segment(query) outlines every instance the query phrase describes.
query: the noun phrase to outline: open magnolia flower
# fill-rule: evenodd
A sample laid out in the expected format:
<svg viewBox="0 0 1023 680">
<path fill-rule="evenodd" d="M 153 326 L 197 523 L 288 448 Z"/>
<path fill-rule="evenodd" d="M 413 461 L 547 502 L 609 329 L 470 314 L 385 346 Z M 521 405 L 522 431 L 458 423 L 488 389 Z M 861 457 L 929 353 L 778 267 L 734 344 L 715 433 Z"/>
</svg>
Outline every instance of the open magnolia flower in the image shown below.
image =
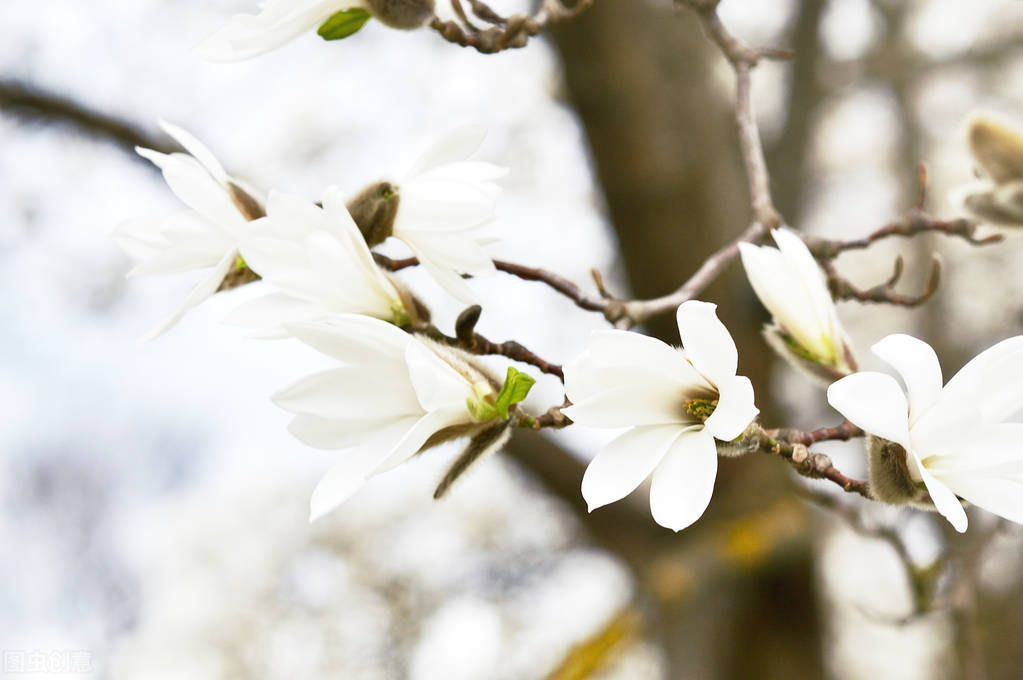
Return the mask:
<svg viewBox="0 0 1023 680">
<path fill-rule="evenodd" d="M 329 40 L 344 38 L 360 29 L 371 16 L 394 28 L 413 29 L 423 25 L 433 16 L 434 0 L 264 0 L 257 14 L 238 14 L 199 46 L 199 54 L 213 61 L 228 61 L 246 59 L 272 50 L 316 27 L 322 38 Z"/>
<path fill-rule="evenodd" d="M 581 489 L 591 511 L 628 495 L 651 474 L 650 504 L 654 520 L 676 532 L 694 523 L 704 512 L 712 495 L 717 469 L 716 439 L 728 442 L 740 436 L 757 416 L 752 385 L 747 377 L 737 376 L 737 350 L 729 332 L 717 318 L 714 304 L 688 300 L 676 310 L 683 350 L 675 349 L 655 339 L 632 332 L 613 330 L 594 332 L 587 350 L 565 367 L 566 392 L 573 405 L 563 410 L 575 423 L 595 427 L 610 428 L 633 427 L 604 447 L 587 467 Z"/>
<path fill-rule="evenodd" d="M 1010 418 L 1023 416 L 1023 335 L 1002 341 L 971 360 L 944 386 L 939 362 L 931 346 L 909 335 L 889 335 L 873 347 L 873 352 L 897 370 L 905 385 L 905 393 L 893 376 L 875 372 L 860 372 L 842 379 L 828 388 L 828 400 L 834 408 L 873 437 L 871 444 L 871 490 L 879 500 L 898 504 L 919 502 L 929 495 L 934 506 L 960 533 L 967 529 L 967 516 L 957 495 L 986 510 L 1013 521 L 1023 524 L 1023 422 L 1007 422 Z"/>
<path fill-rule="evenodd" d="M 187 297 L 177 312 L 150 333 L 147 337 L 155 337 L 170 328 L 190 309 L 201 303 L 225 284 L 234 271 L 243 278 L 250 273 L 239 260 L 238 244 L 247 229 L 248 222 L 264 215 L 262 200 L 255 191 L 228 175 L 210 151 L 187 131 L 161 120 L 160 126 L 189 152 L 166 154 L 138 147 L 137 152 L 161 168 L 167 184 L 188 209 L 165 217 L 136 219 L 122 225 L 113 234 L 114 241 L 137 263 L 128 276 L 165 274 L 212 268 Z"/>
<path fill-rule="evenodd" d="M 443 137 L 422 155 L 399 182 L 378 182 L 367 187 L 349 202 L 348 207 L 370 246 L 376 246 L 392 235 L 406 244 L 433 278 L 455 298 L 469 305 L 478 301 L 461 274 L 478 276 L 494 274 L 495 266 L 472 231 L 493 219 L 497 198 L 501 190 L 495 181 L 507 173 L 507 169 L 490 163 L 468 160 L 482 143 L 486 130 L 479 126 L 464 126 Z"/>
<path fill-rule="evenodd" d="M 979 175 L 978 180 L 960 188 L 952 193 L 952 201 L 981 220 L 1002 225 L 1023 226 L 1023 135 L 1016 129 L 989 115 L 976 113 L 967 124 L 967 142 Z"/>
<path fill-rule="evenodd" d="M 438 497 L 465 468 L 486 453 L 498 449 L 507 441 L 509 410 L 528 393 L 533 380 L 512 370 L 503 387 L 469 361 L 467 356 L 413 336 L 388 323 L 365 316 L 342 315 L 320 323 L 291 325 L 287 329 L 302 342 L 342 362 L 338 367 L 308 376 L 273 396 L 276 404 L 296 414 L 288 430 L 301 441 L 316 448 L 345 450 L 340 462 L 326 474 L 311 496 L 311 520 L 326 514 L 355 493 L 369 477 L 392 468 L 424 449 L 460 437 L 470 437 L 469 445 L 436 490 Z"/>
<path fill-rule="evenodd" d="M 267 216 L 252 225 L 240 248 L 244 261 L 268 283 L 279 291 L 243 304 L 228 317 L 228 323 L 282 333 L 285 324 L 314 320 L 334 314 L 351 313 L 372 316 L 404 327 L 425 314 L 410 295 L 376 265 L 369 250 L 337 190 L 332 188 L 326 191 L 322 208 L 302 198 L 278 192 L 271 192 L 267 205 Z"/>
<path fill-rule="evenodd" d="M 740 255 L 749 280 L 758 297 L 773 317 L 774 323 L 766 327 L 764 333 L 769 344 L 798 369 L 827 384 L 856 370 L 855 360 L 820 268 L 802 239 L 790 230 L 783 228 L 771 232 L 778 248 L 739 243 Z"/>
</svg>

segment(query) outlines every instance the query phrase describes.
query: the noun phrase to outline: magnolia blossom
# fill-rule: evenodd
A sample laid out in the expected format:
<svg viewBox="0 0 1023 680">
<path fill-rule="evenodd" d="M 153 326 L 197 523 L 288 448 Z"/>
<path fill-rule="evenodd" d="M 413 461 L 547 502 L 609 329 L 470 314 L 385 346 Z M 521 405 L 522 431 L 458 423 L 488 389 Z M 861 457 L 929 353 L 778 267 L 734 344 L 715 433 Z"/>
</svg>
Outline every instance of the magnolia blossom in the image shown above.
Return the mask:
<svg viewBox="0 0 1023 680">
<path fill-rule="evenodd" d="M 967 529 L 967 516 L 957 496 L 1014 522 L 1023 522 L 1023 422 L 1009 422 L 1010 418 L 1023 416 L 1023 335 L 1002 341 L 971 360 L 944 387 L 941 369 L 935 353 L 928 344 L 911 336 L 898 334 L 886 337 L 872 348 L 875 354 L 892 366 L 904 381 L 905 393 L 893 376 L 875 372 L 859 372 L 834 383 L 828 390 L 829 403 L 848 419 L 872 435 L 901 446 L 911 483 L 923 486 L 939 512 L 961 533 Z"/>
<path fill-rule="evenodd" d="M 399 3 L 392 0 L 264 0 L 257 14 L 238 14 L 199 46 L 199 53 L 207 59 L 218 61 L 242 60 L 273 50 L 305 32 L 321 26 L 335 13 L 352 9 L 364 9 L 384 23 L 395 28 L 411 29 L 422 26 L 433 14 L 433 0 L 403 0 Z"/>
<path fill-rule="evenodd" d="M 802 370 L 818 378 L 825 378 L 828 383 L 855 370 L 855 362 L 823 275 L 811 253 L 801 238 L 791 230 L 782 228 L 771 232 L 778 248 L 739 243 L 741 258 L 749 280 L 759 299 L 773 316 L 774 326 L 766 328 L 765 335 L 772 347 Z"/>
<path fill-rule="evenodd" d="M 500 188 L 494 181 L 507 174 L 507 169 L 490 163 L 468 160 L 482 144 L 486 129 L 478 126 L 465 126 L 440 139 L 417 160 L 398 184 L 399 205 L 393 225 L 392 235 L 405 243 L 413 252 L 430 275 L 454 297 L 468 304 L 477 302 L 476 296 L 461 274 L 476 276 L 494 274 L 494 264 L 482 247 L 484 242 L 473 235 L 472 231 L 493 219 Z"/>
<path fill-rule="evenodd" d="M 255 191 L 228 175 L 210 151 L 187 131 L 161 120 L 161 127 L 189 152 L 166 154 L 138 147 L 137 152 L 161 168 L 167 184 L 188 209 L 165 217 L 136 219 L 120 226 L 112 236 L 123 250 L 137 263 L 128 276 L 165 274 L 212 268 L 203 279 L 189 294 L 177 312 L 150 333 L 148 337 L 155 337 L 170 328 L 188 311 L 216 292 L 226 277 L 239 262 L 238 244 L 247 229 L 247 222 L 263 215 L 262 200 Z"/>
<path fill-rule="evenodd" d="M 407 325 L 414 310 L 407 309 L 405 300 L 410 300 L 375 263 L 338 190 L 331 188 L 326 191 L 322 208 L 302 198 L 278 192 L 271 192 L 267 204 L 267 216 L 254 224 L 239 247 L 245 262 L 278 291 L 243 304 L 228 317 L 228 323 L 279 332 L 285 324 L 313 320 L 334 314 L 351 313 L 368 315 L 400 325 Z"/>
<path fill-rule="evenodd" d="M 967 142 L 980 176 L 977 180 L 962 187 L 952 193 L 952 201 L 981 220 L 1003 225 L 1023 226 L 1023 135 L 1020 131 L 992 116 L 980 114 L 972 116 L 967 126 Z"/>
<path fill-rule="evenodd" d="M 467 434 L 484 425 L 475 420 L 469 409 L 470 402 L 492 398 L 496 391 L 492 380 L 466 363 L 442 356 L 429 344 L 385 322 L 365 316 L 342 315 L 327 321 L 289 326 L 290 333 L 313 348 L 342 362 L 340 366 L 308 376 L 274 395 L 275 404 L 296 414 L 288 430 L 301 441 L 316 448 L 346 450 L 340 462 L 326 474 L 313 493 L 311 504 L 311 520 L 326 514 L 355 493 L 370 476 L 393 468 L 427 446 Z"/>
<path fill-rule="evenodd" d="M 689 526 L 703 514 L 712 494 L 717 468 L 716 439 L 729 442 L 743 433 L 758 413 L 750 379 L 736 375 L 737 349 L 729 333 L 717 317 L 714 304 L 688 300 L 676 310 L 683 350 L 675 349 L 655 339 L 635 333 L 613 330 L 595 332 L 586 351 L 565 367 L 566 392 L 573 405 L 563 412 L 578 424 L 606 428 L 633 427 L 604 447 L 587 467 L 581 488 L 590 510 L 623 498 L 651 474 L 650 505 L 655 522 L 677 531 Z"/>
</svg>

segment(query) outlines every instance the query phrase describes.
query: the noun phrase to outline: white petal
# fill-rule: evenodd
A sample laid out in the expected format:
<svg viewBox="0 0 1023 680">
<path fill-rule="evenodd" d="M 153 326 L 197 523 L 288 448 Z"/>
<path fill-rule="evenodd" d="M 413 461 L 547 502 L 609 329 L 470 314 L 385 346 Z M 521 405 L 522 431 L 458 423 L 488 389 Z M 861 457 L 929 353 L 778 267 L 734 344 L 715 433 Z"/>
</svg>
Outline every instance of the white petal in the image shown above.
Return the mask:
<svg viewBox="0 0 1023 680">
<path fill-rule="evenodd" d="M 413 230 L 400 234 L 396 231 L 395 236 L 406 243 L 413 252 L 421 259 L 427 259 L 437 266 L 446 268 L 458 273 L 476 276 L 491 275 L 496 272 L 495 265 L 477 241 L 463 234 L 435 234 Z"/>
<path fill-rule="evenodd" d="M 650 495 L 650 500 L 652 515 L 657 523 L 676 532 L 691 525 L 702 516 L 710 501 L 713 491 L 718 462 L 715 442 L 712 436 L 702 429 L 687 431 L 680 435 L 653 473 Z"/>
<path fill-rule="evenodd" d="M 206 219 L 214 226 L 239 237 L 246 221 L 230 197 L 224 185 L 210 174 L 200 162 L 191 156 L 181 153 L 164 154 L 146 149 L 138 148 L 137 152 L 160 167 L 167 184 L 179 199 Z"/>
<path fill-rule="evenodd" d="M 1018 479 L 1008 479 L 979 475 L 960 475 L 949 481 L 948 485 L 959 495 L 975 505 L 1001 517 L 1023 525 L 1023 483 Z"/>
<path fill-rule="evenodd" d="M 405 349 L 413 337 L 392 324 L 370 317 L 355 315 L 338 315 L 330 319 L 314 323 L 289 325 L 286 329 L 295 337 L 319 351 L 345 362 L 384 361 L 405 367 Z"/>
<path fill-rule="evenodd" d="M 966 531 L 968 524 L 968 518 L 961 503 L 949 487 L 943 482 L 938 479 L 922 465 L 920 469 L 922 479 L 939 513 L 947 519 L 958 532 L 962 533 Z"/>
<path fill-rule="evenodd" d="M 447 163 L 466 160 L 476 152 L 485 138 L 487 131 L 485 126 L 474 124 L 461 126 L 449 132 L 435 142 L 419 157 L 406 174 L 407 177 L 414 177 L 431 168 Z"/>
<path fill-rule="evenodd" d="M 943 393 L 943 401 L 947 399 L 966 402 L 983 402 L 1006 387 L 997 370 L 992 370 L 1004 361 L 1009 360 L 1023 350 L 1023 335 L 1003 340 L 975 357 L 969 362 L 948 382 Z"/>
<path fill-rule="evenodd" d="M 158 337 L 175 325 L 187 312 L 214 294 L 233 264 L 237 256 L 237 252 L 233 251 L 226 254 L 213 270 L 191 291 L 177 311 L 169 318 L 145 335 L 143 340 L 148 341 Z"/>
<path fill-rule="evenodd" d="M 892 334 L 872 346 L 873 353 L 897 370 L 905 383 L 909 404 L 911 426 L 929 409 L 938 401 L 941 395 L 943 380 L 940 365 L 936 354 L 929 344 L 912 336 L 901 334 Z"/>
<path fill-rule="evenodd" d="M 229 179 L 225 170 L 210 150 L 188 131 L 165 120 L 161 119 L 159 123 L 160 127 L 183 147 L 202 164 L 209 174 L 222 183 L 226 183 Z"/>
<path fill-rule="evenodd" d="M 908 405 L 905 395 L 898 383 L 892 376 L 874 372 L 860 372 L 841 379 L 828 387 L 828 402 L 851 422 L 869 433 L 906 446 L 908 441 Z"/>
<path fill-rule="evenodd" d="M 368 440 L 400 419 L 406 421 L 406 430 L 417 421 L 418 417 L 371 419 L 351 419 L 345 420 L 325 418 L 301 412 L 293 418 L 288 428 L 292 435 L 305 444 L 314 448 L 329 450 L 348 449 Z"/>
<path fill-rule="evenodd" d="M 838 325 L 836 310 L 821 269 L 801 237 L 791 230 L 785 228 L 773 230 L 772 235 L 788 265 L 802 287 L 816 321 L 816 327 L 833 342 L 835 352 L 841 350 L 837 343 L 841 336 Z"/>
<path fill-rule="evenodd" d="M 687 356 L 696 369 L 716 384 L 735 376 L 737 365 L 737 350 L 732 337 L 716 315 L 716 305 L 694 300 L 690 300 L 679 306 L 676 316 L 683 347 Z"/>
<path fill-rule="evenodd" d="M 200 44 L 197 50 L 204 58 L 215 61 L 227 61 L 245 59 L 274 49 L 303 33 L 318 26 L 338 10 L 362 5 L 354 0 L 267 0 L 258 15 L 241 14 L 233 16 L 227 24 Z"/>
<path fill-rule="evenodd" d="M 589 464 L 584 474 L 581 490 L 590 511 L 621 499 L 633 491 L 650 475 L 682 430 L 677 424 L 637 427 L 614 439 L 603 448 Z"/>
<path fill-rule="evenodd" d="M 421 265 L 442 288 L 459 301 L 468 305 L 479 303 L 478 296 L 469 284 L 457 273 L 453 270 L 439 265 L 428 256 L 420 252 L 419 257 Z"/>
<path fill-rule="evenodd" d="M 669 385 L 649 381 L 645 384 L 637 383 L 610 387 L 600 392 L 596 392 L 561 411 L 576 423 L 592 427 L 608 428 L 675 423 L 694 424 L 696 419 L 688 414 L 684 405 L 685 396 Z"/>
<path fill-rule="evenodd" d="M 704 424 L 707 431 L 716 438 L 725 441 L 731 441 L 740 435 L 749 425 L 759 412 L 754 403 L 754 391 L 751 381 L 745 376 L 734 376 L 719 384 L 719 396 L 718 403 L 714 411 Z"/>
<path fill-rule="evenodd" d="M 400 371 L 393 371 L 390 364 L 377 361 L 375 357 L 368 357 L 366 362 L 357 361 L 349 365 L 312 374 L 275 393 L 271 400 L 278 406 L 293 413 L 304 413 L 323 418 L 342 420 L 377 420 L 392 419 L 404 415 L 419 415 L 423 412 L 407 379 Z"/>
<path fill-rule="evenodd" d="M 957 443 L 944 450 L 935 448 L 934 453 L 928 450 L 927 468 L 944 480 L 963 474 L 990 476 L 1016 476 L 1023 473 L 1023 423 L 1005 423 L 990 425 L 980 425 L 974 420 L 970 428 L 957 437 Z"/>
<path fill-rule="evenodd" d="M 387 426 L 374 431 L 357 447 L 341 454 L 339 463 L 330 469 L 317 486 L 312 495 L 310 506 L 310 521 L 314 521 L 337 507 L 357 492 L 371 475 L 382 466 L 398 444 L 404 440 L 420 421 L 415 418 L 407 418 L 394 421 Z M 302 431 L 292 433 L 302 440 Z"/>
<path fill-rule="evenodd" d="M 475 396 L 470 383 L 452 367 L 422 342 L 414 339 L 407 347 L 405 357 L 411 382 L 422 408 L 427 411 L 449 408 L 465 410 L 468 419 L 466 400 Z"/>
<path fill-rule="evenodd" d="M 250 300 L 238 306 L 224 318 L 224 322 L 230 325 L 253 329 L 261 329 L 273 334 L 261 337 L 283 337 L 287 335 L 283 326 L 311 322 L 323 317 L 323 310 L 307 302 L 280 292 L 276 292 Z"/>
</svg>

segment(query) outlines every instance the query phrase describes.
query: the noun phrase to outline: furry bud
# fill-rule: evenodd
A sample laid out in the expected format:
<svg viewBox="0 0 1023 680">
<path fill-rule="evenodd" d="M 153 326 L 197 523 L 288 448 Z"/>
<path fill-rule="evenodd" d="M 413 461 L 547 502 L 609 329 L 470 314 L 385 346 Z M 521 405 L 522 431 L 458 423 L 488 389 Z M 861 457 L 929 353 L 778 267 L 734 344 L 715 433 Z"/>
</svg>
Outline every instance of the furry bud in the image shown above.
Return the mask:
<svg viewBox="0 0 1023 680">
<path fill-rule="evenodd" d="M 920 483 L 913 479 L 908 466 L 906 450 L 899 444 L 868 434 L 866 441 L 869 465 L 869 479 L 871 495 L 878 501 L 894 505 L 916 504 L 923 503 L 930 505 L 926 489 L 922 489 Z"/>
<path fill-rule="evenodd" d="M 506 444 L 510 437 L 511 433 L 508 421 L 498 421 L 498 422 L 476 433 L 470 440 L 467 447 L 453 462 L 436 488 L 434 494 L 434 499 L 439 499 L 445 495 L 455 481 L 459 478 L 476 462 L 480 460 L 489 453 L 498 451 Z"/>
<path fill-rule="evenodd" d="M 389 182 L 381 181 L 368 186 L 349 200 L 346 207 L 365 239 L 368 246 L 375 247 L 391 236 L 400 201 L 397 186 Z"/>
<path fill-rule="evenodd" d="M 967 131 L 967 142 L 974 158 L 982 171 L 996 183 L 1000 184 L 1015 180 L 1023 180 L 1023 137 L 1018 131 L 998 120 L 987 115 L 977 114 L 969 121 Z"/>
<path fill-rule="evenodd" d="M 434 15 L 434 0 L 364 0 L 364 4 L 374 17 L 382 23 L 392 28 L 409 30 L 418 28 L 426 24 Z"/>
</svg>

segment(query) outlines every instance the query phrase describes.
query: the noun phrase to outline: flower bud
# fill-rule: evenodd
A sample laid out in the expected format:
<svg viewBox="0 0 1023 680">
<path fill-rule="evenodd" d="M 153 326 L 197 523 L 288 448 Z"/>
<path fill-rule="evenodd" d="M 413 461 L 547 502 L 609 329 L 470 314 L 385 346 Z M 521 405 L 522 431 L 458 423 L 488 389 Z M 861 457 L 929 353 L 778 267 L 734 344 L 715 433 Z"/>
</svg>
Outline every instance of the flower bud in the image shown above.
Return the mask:
<svg viewBox="0 0 1023 680">
<path fill-rule="evenodd" d="M 961 204 L 964 209 L 983 221 L 1003 225 L 1023 225 L 1023 136 L 1014 128 L 989 115 L 977 114 L 969 120 L 966 134 L 967 144 L 975 162 L 980 179 L 955 191 L 952 201 Z"/>
<path fill-rule="evenodd" d="M 836 367 L 823 363 L 808 352 L 788 335 L 778 324 L 767 324 L 763 330 L 763 335 L 768 345 L 794 368 L 800 372 L 826 387 L 841 378 L 855 371 L 856 364 L 855 359 L 847 345 L 842 346 L 843 357 Z"/>
<path fill-rule="evenodd" d="M 392 235 L 400 200 L 397 186 L 387 181 L 380 181 L 366 187 L 347 202 L 347 208 L 369 247 L 377 246 Z"/>
<path fill-rule="evenodd" d="M 377 20 L 392 28 L 409 30 L 418 28 L 426 24 L 434 16 L 434 0 L 364 0 L 364 4 Z"/>
<path fill-rule="evenodd" d="M 868 435 L 866 441 L 869 465 L 869 481 L 871 494 L 876 500 L 893 505 L 918 504 L 923 503 L 933 509 L 926 490 L 912 475 L 907 460 L 907 452 L 902 446 L 894 442 L 872 435 Z"/>
<path fill-rule="evenodd" d="M 453 462 L 436 488 L 434 494 L 434 499 L 439 499 L 445 495 L 455 481 L 463 475 L 473 464 L 492 452 L 496 452 L 504 446 L 510 438 L 511 432 L 508 421 L 501 420 L 483 429 L 472 436 L 466 448 Z"/>
</svg>

